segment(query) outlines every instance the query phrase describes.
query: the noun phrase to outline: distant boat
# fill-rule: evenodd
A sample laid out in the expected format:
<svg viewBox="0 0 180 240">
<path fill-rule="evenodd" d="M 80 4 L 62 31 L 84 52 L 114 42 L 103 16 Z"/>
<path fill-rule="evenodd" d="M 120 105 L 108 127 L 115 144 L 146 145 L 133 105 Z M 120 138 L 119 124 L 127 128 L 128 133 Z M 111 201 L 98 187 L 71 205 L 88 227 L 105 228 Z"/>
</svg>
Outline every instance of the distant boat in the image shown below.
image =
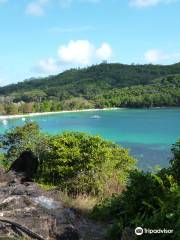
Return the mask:
<svg viewBox="0 0 180 240">
<path fill-rule="evenodd" d="M 98 115 L 94 115 L 89 118 L 96 119 L 100 119 L 102 117 Z"/>
<path fill-rule="evenodd" d="M 2 120 L 3 125 L 7 125 L 8 123 L 9 122 L 5 119 Z"/>
</svg>

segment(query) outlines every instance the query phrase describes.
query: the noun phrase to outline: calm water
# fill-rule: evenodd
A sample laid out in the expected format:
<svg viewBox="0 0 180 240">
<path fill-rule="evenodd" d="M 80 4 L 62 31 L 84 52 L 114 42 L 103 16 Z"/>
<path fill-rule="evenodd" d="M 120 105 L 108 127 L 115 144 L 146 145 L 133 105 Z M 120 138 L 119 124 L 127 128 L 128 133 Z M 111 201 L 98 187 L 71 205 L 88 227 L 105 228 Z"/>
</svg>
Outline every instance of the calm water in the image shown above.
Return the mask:
<svg viewBox="0 0 180 240">
<path fill-rule="evenodd" d="M 151 109 L 147 110 L 143 109 L 123 109 L 119 110 L 86 112 L 72 113 L 62 113 L 54 115 L 30 117 L 30 119 L 37 122 L 43 131 L 52 134 L 54 134 L 68 130 L 86 132 L 100 135 L 106 139 L 112 140 L 125 147 L 130 148 L 131 154 L 139 160 L 138 163 L 140 167 L 145 168 L 152 167 L 156 165 L 165 166 L 167 165 L 170 157 L 170 150 L 171 146 L 180 136 L 180 108 L 165 108 L 163 109 Z M 2 133 L 6 130 L 15 126 L 24 124 L 23 123 L 22 119 L 9 119 L 7 125 L 3 125 L 2 121 L 0 121 L 0 133 Z M 99 118 L 91 118 L 95 115 L 99 115 Z"/>
</svg>

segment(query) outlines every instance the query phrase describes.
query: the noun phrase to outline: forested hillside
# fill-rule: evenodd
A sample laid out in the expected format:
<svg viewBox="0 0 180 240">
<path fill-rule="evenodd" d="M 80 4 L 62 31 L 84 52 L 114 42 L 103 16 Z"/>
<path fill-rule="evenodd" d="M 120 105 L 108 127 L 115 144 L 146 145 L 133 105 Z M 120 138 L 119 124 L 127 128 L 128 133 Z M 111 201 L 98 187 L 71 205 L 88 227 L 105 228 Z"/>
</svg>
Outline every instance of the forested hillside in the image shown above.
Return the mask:
<svg viewBox="0 0 180 240">
<path fill-rule="evenodd" d="M 82 69 L 71 69 L 55 76 L 51 76 L 44 78 L 32 79 L 2 87 L 0 89 L 0 114 L 10 114 L 34 112 L 53 111 L 77 109 L 90 108 L 117 107 L 142 107 L 165 106 L 180 106 L 180 63 L 169 65 L 137 65 L 111 64 L 103 63 L 101 64 Z"/>
</svg>

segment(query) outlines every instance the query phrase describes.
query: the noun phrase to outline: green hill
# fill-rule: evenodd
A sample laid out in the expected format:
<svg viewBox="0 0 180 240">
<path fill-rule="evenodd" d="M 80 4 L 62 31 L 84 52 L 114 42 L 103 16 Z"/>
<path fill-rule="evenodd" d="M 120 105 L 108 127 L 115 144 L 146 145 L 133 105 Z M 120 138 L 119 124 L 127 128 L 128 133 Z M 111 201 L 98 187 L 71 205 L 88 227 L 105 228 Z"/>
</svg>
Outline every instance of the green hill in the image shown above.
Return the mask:
<svg viewBox="0 0 180 240">
<path fill-rule="evenodd" d="M 83 108 L 98 107 L 96 108 L 109 107 L 141 107 L 164 106 L 180 106 L 180 63 L 169 65 L 137 65 L 111 64 L 103 63 L 101 64 L 82 69 L 72 69 L 64 72 L 57 75 L 44 78 L 32 79 L 2 87 L 0 89 L 0 97 L 2 112 L 8 112 L 6 109 L 6 105 L 12 104 L 17 105 L 17 103 L 22 102 L 17 106 L 24 104 L 33 104 L 32 109 L 18 109 L 18 112 L 45 111 L 50 110 L 50 111 L 66 109 Z"/>
</svg>

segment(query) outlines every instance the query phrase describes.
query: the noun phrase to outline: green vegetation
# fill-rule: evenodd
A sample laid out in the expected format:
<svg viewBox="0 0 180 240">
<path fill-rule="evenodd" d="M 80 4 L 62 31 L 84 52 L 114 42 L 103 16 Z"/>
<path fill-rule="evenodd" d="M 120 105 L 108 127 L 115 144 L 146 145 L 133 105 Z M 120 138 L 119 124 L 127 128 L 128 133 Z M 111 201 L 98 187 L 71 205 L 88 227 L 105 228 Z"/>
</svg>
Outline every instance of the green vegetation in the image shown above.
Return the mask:
<svg viewBox="0 0 180 240">
<path fill-rule="evenodd" d="M 9 131 L 5 134 L 0 136 L 0 147 L 5 151 L 3 163 L 6 167 L 10 166 L 14 160 L 15 161 L 18 158 L 23 151 L 27 150 L 31 150 L 36 157 L 37 157 L 39 161 L 42 154 L 47 145 L 47 139 L 46 135 L 42 134 L 40 131 L 39 126 L 35 123 L 30 122 L 21 127 L 16 127 Z"/>
<path fill-rule="evenodd" d="M 113 107 L 132 107 L 136 108 L 141 107 L 180 106 L 180 63 L 166 66 L 156 65 L 135 65 L 109 64 L 103 63 L 101 64 L 82 69 L 74 69 L 67 71 L 55 76 L 51 76 L 44 78 L 26 80 L 17 84 L 13 84 L 5 87 L 0 87 L 0 114 L 11 114 L 37 112 L 54 111 L 78 109 Z"/>
<path fill-rule="evenodd" d="M 109 191 L 108 188 L 111 188 L 112 183 L 117 186 L 125 184 L 128 174 L 134 165 L 135 161 L 133 158 L 128 155 L 128 150 L 121 148 L 120 146 L 102 139 L 98 136 L 91 136 L 85 133 L 69 132 L 60 135 L 52 136 L 47 136 L 41 133 L 37 124 L 33 123 L 28 123 L 23 126 L 15 128 L 1 137 L 1 147 L 7 151 L 4 163 L 6 166 L 10 164 L 19 157 L 21 153 L 27 150 L 30 150 L 38 160 L 39 166 L 36 174 L 36 181 L 43 183 L 58 186 L 61 190 L 66 191 L 72 195 L 83 194 L 102 195 Z"/>
<path fill-rule="evenodd" d="M 4 165 L 4 159 L 5 157 L 3 153 L 0 153 L 0 166 Z"/>
<path fill-rule="evenodd" d="M 82 193 L 95 195 L 104 193 L 106 189 L 111 182 L 112 179 L 116 177 L 117 183 L 122 184 L 124 183 L 131 168 L 134 162 L 133 158 L 129 156 L 127 150 L 119 147 L 118 145 L 103 140 L 98 136 L 90 136 L 84 133 L 69 132 L 61 135 L 50 137 L 48 144 L 48 150 L 44 151 L 44 155 L 42 157 L 41 165 L 39 168 L 38 177 L 42 178 L 43 182 L 48 183 L 52 183 L 55 185 L 59 185 L 62 190 L 66 190 L 70 193 L 77 195 Z"/>
<path fill-rule="evenodd" d="M 174 234 L 162 234 L 154 235 L 144 234 L 142 239 L 169 239 L 178 240 L 180 236 L 180 195 L 179 174 L 180 158 L 180 150 L 179 148 L 180 140 L 173 146 L 172 151 L 174 156 L 170 162 L 170 167 L 166 169 L 162 169 L 156 173 L 150 173 L 137 170 L 131 172 L 126 188 L 121 195 L 115 195 L 104 200 L 95 206 L 92 215 L 94 218 L 99 220 L 113 223 L 108 232 L 108 239 L 118 240 L 124 229 L 128 227 L 134 229 L 139 226 L 152 229 L 174 229 Z"/>
</svg>

